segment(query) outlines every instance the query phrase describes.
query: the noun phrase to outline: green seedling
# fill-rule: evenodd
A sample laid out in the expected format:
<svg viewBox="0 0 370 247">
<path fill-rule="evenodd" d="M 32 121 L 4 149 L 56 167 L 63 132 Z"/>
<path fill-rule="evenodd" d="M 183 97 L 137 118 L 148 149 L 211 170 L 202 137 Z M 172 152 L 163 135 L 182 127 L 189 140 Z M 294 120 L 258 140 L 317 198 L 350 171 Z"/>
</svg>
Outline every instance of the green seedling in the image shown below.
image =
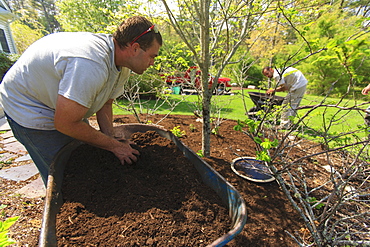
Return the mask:
<svg viewBox="0 0 370 247">
<path fill-rule="evenodd" d="M 190 124 L 189 127 L 190 131 L 193 132 L 196 130 L 196 126 L 195 128 L 194 124 Z"/>
<path fill-rule="evenodd" d="M 186 132 L 185 131 L 180 129 L 180 126 L 178 126 L 174 127 L 174 128 L 170 130 L 175 136 L 180 138 L 185 135 L 186 135 Z"/>
<path fill-rule="evenodd" d="M 259 144 L 262 149 L 261 151 L 257 151 L 256 158 L 263 161 L 270 162 L 271 160 L 271 158 L 268 151 L 270 149 L 278 146 L 278 140 L 276 139 L 272 141 L 266 138 L 262 139 L 258 137 L 254 137 L 254 141 Z"/>
<path fill-rule="evenodd" d="M 198 150 L 196 154 L 200 157 L 203 158 L 204 156 L 203 151 L 202 150 Z"/>
<path fill-rule="evenodd" d="M 211 133 L 215 135 L 219 135 L 219 127 L 216 127 L 212 129 L 211 132 Z"/>
<path fill-rule="evenodd" d="M 248 126 L 248 132 L 253 134 L 255 133 L 257 129 L 259 124 L 260 124 L 260 121 L 256 121 L 249 119 L 244 120 L 246 121 L 238 120 L 237 119 L 237 124 L 238 125 L 234 126 L 234 130 L 243 132 L 243 128 Z"/>
<path fill-rule="evenodd" d="M 322 207 L 326 205 L 323 203 L 318 203 L 317 199 L 314 197 L 309 197 L 305 200 L 307 200 L 307 202 L 314 206 L 316 209 L 320 209 Z"/>
</svg>

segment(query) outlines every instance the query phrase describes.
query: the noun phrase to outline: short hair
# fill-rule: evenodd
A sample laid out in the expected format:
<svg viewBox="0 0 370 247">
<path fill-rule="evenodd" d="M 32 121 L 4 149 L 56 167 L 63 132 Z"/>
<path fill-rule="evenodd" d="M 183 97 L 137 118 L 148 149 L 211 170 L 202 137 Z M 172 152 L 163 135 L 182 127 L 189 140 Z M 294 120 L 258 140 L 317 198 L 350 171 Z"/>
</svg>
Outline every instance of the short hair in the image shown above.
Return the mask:
<svg viewBox="0 0 370 247">
<path fill-rule="evenodd" d="M 117 28 L 114 34 L 113 33 L 113 38 L 117 41 L 120 47 L 125 47 L 141 34 L 150 28 L 153 24 L 148 20 L 144 17 L 140 16 L 133 16 L 123 21 Z M 139 43 L 141 48 L 145 50 L 151 46 L 155 39 L 159 45 L 162 45 L 162 37 L 158 30 L 157 34 L 154 30 L 153 30 L 140 37 L 136 42 Z"/>
<path fill-rule="evenodd" d="M 262 70 L 262 74 L 265 70 L 269 70 L 268 71 L 272 69 L 273 68 L 269 66 L 265 66 Z"/>
</svg>

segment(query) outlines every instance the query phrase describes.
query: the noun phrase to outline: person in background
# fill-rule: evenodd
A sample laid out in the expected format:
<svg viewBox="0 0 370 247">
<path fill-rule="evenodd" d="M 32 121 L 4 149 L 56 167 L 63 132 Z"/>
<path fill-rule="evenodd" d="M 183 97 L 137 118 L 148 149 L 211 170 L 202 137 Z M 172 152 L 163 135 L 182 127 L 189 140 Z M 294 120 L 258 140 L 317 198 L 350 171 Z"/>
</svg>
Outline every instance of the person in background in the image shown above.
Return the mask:
<svg viewBox="0 0 370 247">
<path fill-rule="evenodd" d="M 367 106 L 365 117 L 364 116 L 365 123 L 369 128 L 370 126 L 370 105 L 368 108 Z M 362 94 L 364 95 L 368 95 L 370 91 L 370 84 L 369 84 L 364 88 L 362 90 Z"/>
<path fill-rule="evenodd" d="M 276 89 L 269 89 L 265 92 L 268 94 L 273 94 L 277 92 L 287 91 L 288 93 L 285 97 L 283 103 L 282 103 L 285 108 L 282 113 L 281 118 L 280 124 L 279 128 L 284 129 L 289 129 L 292 125 L 290 117 L 295 116 L 297 114 L 296 110 L 300 104 L 303 97 L 305 93 L 307 84 L 308 82 L 301 71 L 292 67 L 290 67 L 283 69 L 276 69 L 267 66 L 263 68 L 262 73 L 265 76 L 269 78 L 273 78 L 277 84 Z"/>
<path fill-rule="evenodd" d="M 134 16 L 123 21 L 118 27 L 114 34 L 97 34 L 85 32 L 61 32 L 48 35 L 33 43 L 22 55 L 6 74 L 0 86 L 0 100 L 10 126 L 16 139 L 24 145 L 35 163 L 46 186 L 50 165 L 54 157 L 61 148 L 75 139 L 112 152 L 119 159 L 122 164 L 130 164 L 136 161 L 139 152 L 130 146 L 131 141 L 114 138 L 112 104 L 114 99 L 123 93 L 123 87 L 132 71 L 141 75 L 149 66 L 153 65 L 162 43 L 162 37 L 155 25 L 142 16 Z M 96 113 L 100 130 L 95 129 L 89 125 L 87 118 Z"/>
</svg>

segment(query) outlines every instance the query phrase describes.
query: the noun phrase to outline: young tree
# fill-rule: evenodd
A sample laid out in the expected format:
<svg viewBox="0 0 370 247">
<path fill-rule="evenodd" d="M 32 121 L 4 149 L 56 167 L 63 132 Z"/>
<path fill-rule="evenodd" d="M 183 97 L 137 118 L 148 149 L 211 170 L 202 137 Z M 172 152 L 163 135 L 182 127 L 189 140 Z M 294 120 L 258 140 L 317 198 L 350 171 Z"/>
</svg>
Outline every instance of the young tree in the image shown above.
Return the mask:
<svg viewBox="0 0 370 247">
<path fill-rule="evenodd" d="M 210 113 L 210 109 L 212 93 L 216 86 L 216 82 L 209 88 L 209 75 L 210 69 L 216 72 L 214 81 L 217 81 L 226 66 L 232 62 L 233 57 L 237 50 L 246 39 L 252 29 L 256 27 L 258 21 L 269 6 L 269 2 L 264 0 L 256 1 L 240 1 L 236 0 L 214 1 L 210 0 L 196 1 L 178 1 L 176 10 L 166 0 L 162 0 L 171 23 L 177 33 L 186 44 L 188 48 L 192 53 L 196 63 L 202 72 L 201 77 L 202 84 L 201 91 L 203 125 L 202 132 L 202 149 L 205 156 L 210 156 L 210 136 L 211 132 Z"/>
<path fill-rule="evenodd" d="M 29 26 L 32 30 L 41 30 L 44 35 L 60 30 L 60 26 L 58 22 L 55 18 L 57 11 L 54 0 L 8 0 L 7 2 L 10 7 L 19 18 L 17 21 L 21 24 Z"/>
<path fill-rule="evenodd" d="M 55 0 L 34 0 L 30 2 L 32 8 L 34 8 L 41 12 L 40 17 L 41 22 L 49 34 L 60 30 L 60 25 L 58 21 L 56 20 L 56 16 L 58 13 L 57 8 L 55 4 Z"/>
</svg>

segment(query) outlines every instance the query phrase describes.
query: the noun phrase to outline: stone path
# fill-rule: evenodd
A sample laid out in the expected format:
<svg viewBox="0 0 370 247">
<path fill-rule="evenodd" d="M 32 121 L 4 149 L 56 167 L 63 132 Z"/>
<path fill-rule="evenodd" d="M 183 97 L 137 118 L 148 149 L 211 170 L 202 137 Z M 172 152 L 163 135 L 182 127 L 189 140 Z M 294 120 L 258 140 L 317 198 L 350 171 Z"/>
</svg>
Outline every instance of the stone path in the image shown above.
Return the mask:
<svg viewBox="0 0 370 247">
<path fill-rule="evenodd" d="M 4 116 L 0 120 L 0 131 L 6 133 L 0 134 L 2 138 L 0 142 L 4 148 L 0 148 L 0 177 L 4 179 L 12 180 L 17 182 L 30 180 L 28 184 L 14 193 L 30 198 L 44 197 L 46 190 L 42 180 L 40 176 L 35 180 L 31 180 L 29 179 L 39 173 L 36 167 L 23 145 L 18 142 L 14 137 L 9 125 Z M 13 165 L 9 168 L 1 168 L 3 163 L 10 163 Z"/>
</svg>

